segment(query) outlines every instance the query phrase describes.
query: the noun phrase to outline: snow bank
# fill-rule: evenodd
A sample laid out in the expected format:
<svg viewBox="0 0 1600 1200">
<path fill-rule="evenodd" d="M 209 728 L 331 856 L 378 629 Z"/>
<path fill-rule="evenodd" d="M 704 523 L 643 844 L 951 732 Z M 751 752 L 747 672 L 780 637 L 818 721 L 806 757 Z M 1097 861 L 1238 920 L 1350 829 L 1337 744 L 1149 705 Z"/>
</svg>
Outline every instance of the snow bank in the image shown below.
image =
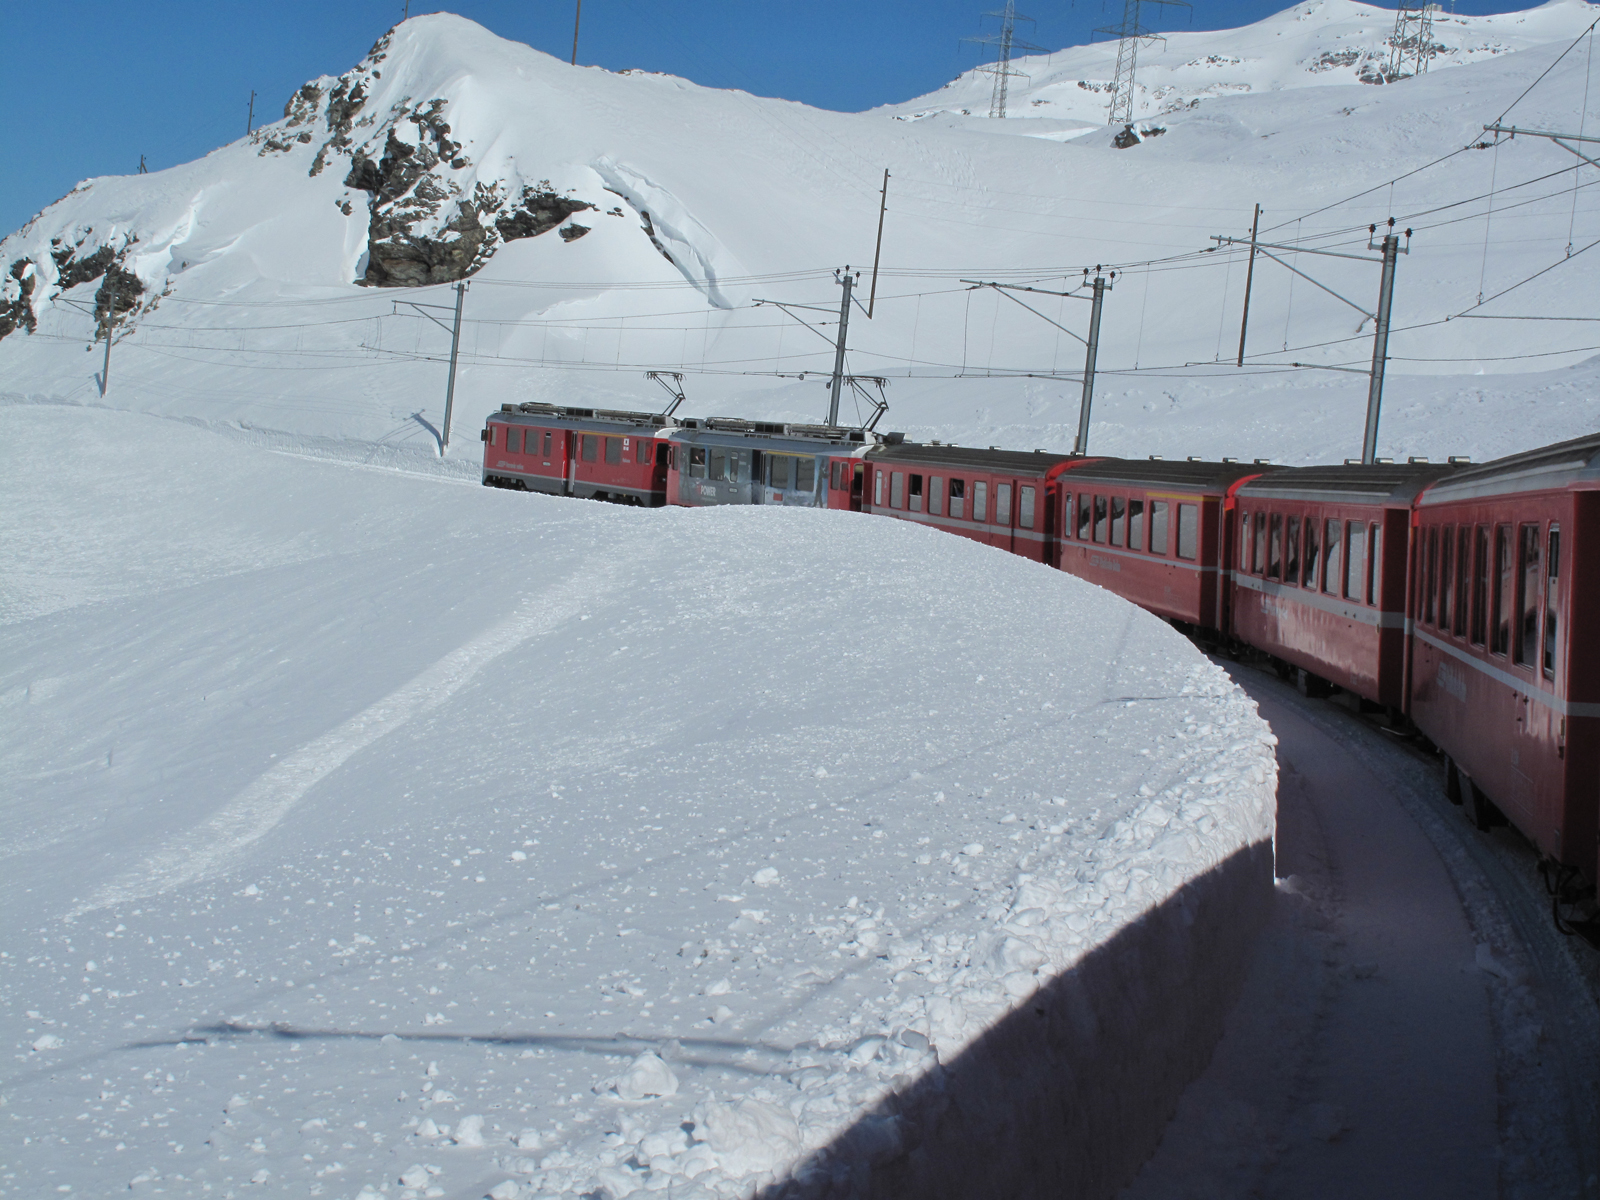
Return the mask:
<svg viewBox="0 0 1600 1200">
<path fill-rule="evenodd" d="M 954 537 L 850 514 L 772 510 L 640 511 L 487 490 L 263 452 L 181 423 L 113 413 L 36 407 L 1 409 L 11 466 L 0 478 L 0 759 L 5 773 L 3 1027 L 15 1053 L 3 1084 L 17 1192 L 225 1191 L 255 1180 L 321 1195 L 551 1195 L 665 1188 L 680 1196 L 746 1195 L 762 1187 L 1018 1195 L 1050 1177 L 1102 1188 L 1135 1166 L 1209 1046 L 1269 884 L 1275 772 L 1271 736 L 1245 697 L 1169 628 L 1085 583 Z"/>
</svg>

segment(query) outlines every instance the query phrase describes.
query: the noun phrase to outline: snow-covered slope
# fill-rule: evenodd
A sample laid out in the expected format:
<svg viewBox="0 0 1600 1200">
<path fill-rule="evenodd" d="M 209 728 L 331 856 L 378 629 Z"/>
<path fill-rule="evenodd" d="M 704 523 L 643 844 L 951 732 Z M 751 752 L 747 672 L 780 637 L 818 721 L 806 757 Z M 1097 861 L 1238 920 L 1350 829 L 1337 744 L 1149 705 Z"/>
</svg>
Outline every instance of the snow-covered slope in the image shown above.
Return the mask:
<svg viewBox="0 0 1600 1200">
<path fill-rule="evenodd" d="M 958 538 L 843 512 L 618 509 L 295 459 L 147 415 L 13 407 L 0 414 L 8 460 L 0 479 L 0 997 L 7 1196 L 271 1194 L 447 1196 L 593 1194 L 670 1186 L 684 1198 L 742 1194 L 806 1158 L 818 1172 L 938 1169 L 946 1193 L 963 1171 L 1114 1180 L 1149 1150 L 1176 1091 L 1205 1058 L 1269 876 L 1276 771 L 1267 729 L 1228 678 L 1162 624 L 1089 584 Z"/>
<path fill-rule="evenodd" d="M 1024 112 L 1061 106 L 1064 118 L 994 121 L 949 114 L 986 81 L 970 77 L 894 113 L 835 114 L 654 75 L 572 67 L 448 14 L 417 18 L 393 29 L 354 70 L 301 88 L 280 121 L 199 161 L 153 175 L 89 180 L 0 245 L 5 284 L 0 390 L 7 396 L 165 412 L 334 454 L 427 453 L 441 419 L 453 278 L 469 271 L 455 414 L 463 464 L 475 451 L 470 430 L 501 401 L 539 399 L 636 407 L 657 402 L 646 368 L 686 370 L 691 412 L 818 418 L 826 398 L 816 374 L 832 367 L 827 313 L 796 309 L 816 330 L 758 300 L 837 305 L 832 267 L 871 261 L 882 170 L 893 174 L 875 314 L 852 322 L 850 369 L 891 377 L 892 424 L 929 437 L 1063 448 L 1075 419 L 1079 344 L 1087 316 L 1080 302 L 1036 295 L 1037 315 L 962 279 L 1025 279 L 1058 291 L 1095 263 L 1123 264 L 1105 311 L 1094 449 L 1334 460 L 1358 447 L 1365 388 L 1359 377 L 1289 363 L 1361 371 L 1370 356 L 1370 321 L 1273 263 L 1257 261 L 1247 369 L 1214 369 L 1235 355 L 1245 266 L 1237 250 L 1202 255 L 1212 233 L 1244 234 L 1257 201 L 1269 235 L 1364 253 L 1367 224 L 1393 216 L 1416 231 L 1398 276 L 1383 453 L 1495 455 L 1595 427 L 1595 337 L 1584 322 L 1497 319 L 1600 313 L 1600 277 L 1580 254 L 1600 236 L 1591 169 L 1549 142 L 1526 139 L 1429 163 L 1475 141 L 1600 13 L 1579 0 L 1494 18 L 1439 18 L 1445 52 L 1428 75 L 1378 87 L 1359 82 L 1360 64 L 1380 52 L 1390 15 L 1342 0 L 1313 0 L 1244 30 L 1175 34 L 1143 59 L 1153 105 L 1183 103 L 1160 120 L 1166 133 L 1119 151 L 1104 128 L 1058 141 L 1096 116 L 1105 45 L 1066 51 L 1034 73 Z M 1580 128 L 1590 56 L 1580 46 L 1517 103 L 1511 119 L 1539 128 Z M 1378 286 L 1372 265 L 1304 256 L 1292 263 L 1370 312 Z M 96 328 L 114 289 L 121 321 L 103 402 Z M 1550 272 L 1496 300 L 1495 294 L 1547 267 Z"/>
</svg>

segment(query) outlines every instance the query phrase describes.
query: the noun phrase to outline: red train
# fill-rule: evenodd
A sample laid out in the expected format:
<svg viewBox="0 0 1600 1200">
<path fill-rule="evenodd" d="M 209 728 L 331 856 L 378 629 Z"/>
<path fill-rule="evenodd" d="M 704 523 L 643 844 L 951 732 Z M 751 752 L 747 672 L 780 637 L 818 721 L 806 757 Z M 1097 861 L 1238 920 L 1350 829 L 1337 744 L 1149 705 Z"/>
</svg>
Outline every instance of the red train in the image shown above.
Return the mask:
<svg viewBox="0 0 1600 1200">
<path fill-rule="evenodd" d="M 1417 729 L 1446 755 L 1447 790 L 1480 827 L 1508 819 L 1544 854 L 1560 906 L 1591 904 L 1600 867 L 1600 624 L 1581 615 L 1600 613 L 1600 434 L 1481 465 L 1412 463 L 1294 468 L 1255 463 L 1111 459 L 915 443 L 865 430 L 521 405 L 490 416 L 485 429 L 484 484 L 657 505 L 779 504 L 856 510 L 939 527 L 1080 576 L 1124 596 L 1212 645 L 1253 647 L 1313 695 L 1344 691 Z"/>
</svg>

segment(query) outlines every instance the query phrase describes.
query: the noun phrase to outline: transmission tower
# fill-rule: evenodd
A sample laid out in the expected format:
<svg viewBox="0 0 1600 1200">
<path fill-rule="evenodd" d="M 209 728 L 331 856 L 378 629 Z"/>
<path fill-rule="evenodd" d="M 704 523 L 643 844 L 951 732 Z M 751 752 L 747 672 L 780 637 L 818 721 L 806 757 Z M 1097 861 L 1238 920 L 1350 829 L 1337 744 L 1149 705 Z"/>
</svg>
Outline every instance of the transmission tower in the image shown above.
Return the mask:
<svg viewBox="0 0 1600 1200">
<path fill-rule="evenodd" d="M 1118 52 L 1112 98 L 1109 108 L 1108 125 L 1130 125 L 1133 121 L 1136 63 L 1139 45 L 1166 41 L 1159 34 L 1143 26 L 1140 19 L 1141 4 L 1192 7 L 1186 0 L 1125 0 L 1123 20 L 1119 26 L 1096 28 L 1095 33 L 1114 35 L 1119 38 Z"/>
<path fill-rule="evenodd" d="M 1440 7 L 1436 2 L 1417 4 L 1402 0 L 1390 40 L 1391 52 L 1388 74 L 1391 79 L 1426 73 L 1435 49 L 1432 32 L 1433 17 Z"/>
<path fill-rule="evenodd" d="M 1002 10 L 987 12 L 981 16 L 999 18 L 1002 24 L 998 33 L 965 37 L 962 41 L 996 48 L 997 57 L 995 62 L 982 65 L 976 69 L 995 77 L 989 116 L 993 118 L 1005 118 L 1009 83 L 1010 78 L 1027 78 L 1026 74 L 1010 66 L 1013 53 L 1049 53 L 1044 48 L 1018 39 L 1015 35 L 1016 21 L 1032 21 L 1032 18 L 1016 13 L 1013 0 L 1008 0 Z"/>
</svg>

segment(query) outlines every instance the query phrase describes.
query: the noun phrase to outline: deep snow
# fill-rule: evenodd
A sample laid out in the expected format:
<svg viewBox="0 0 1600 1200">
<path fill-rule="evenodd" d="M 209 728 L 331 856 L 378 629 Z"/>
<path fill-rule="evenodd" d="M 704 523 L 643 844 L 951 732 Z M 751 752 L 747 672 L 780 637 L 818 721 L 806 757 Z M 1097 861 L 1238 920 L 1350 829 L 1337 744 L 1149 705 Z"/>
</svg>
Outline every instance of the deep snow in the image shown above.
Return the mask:
<svg viewBox="0 0 1600 1200">
<path fill-rule="evenodd" d="M 507 1179 L 539 1192 L 680 1184 L 731 1195 L 823 1147 L 880 1099 L 944 1071 L 977 1036 L 1204 871 L 1271 837 L 1275 772 L 1269 733 L 1241 692 L 1175 633 L 1084 582 L 960 539 L 850 514 L 769 510 L 643 511 L 502 492 L 271 453 L 183 423 L 104 411 L 17 405 L 4 410 L 0 760 L 4 769 L 4 944 L 6 1194 L 266 1190 L 474 1195 Z"/>
</svg>

